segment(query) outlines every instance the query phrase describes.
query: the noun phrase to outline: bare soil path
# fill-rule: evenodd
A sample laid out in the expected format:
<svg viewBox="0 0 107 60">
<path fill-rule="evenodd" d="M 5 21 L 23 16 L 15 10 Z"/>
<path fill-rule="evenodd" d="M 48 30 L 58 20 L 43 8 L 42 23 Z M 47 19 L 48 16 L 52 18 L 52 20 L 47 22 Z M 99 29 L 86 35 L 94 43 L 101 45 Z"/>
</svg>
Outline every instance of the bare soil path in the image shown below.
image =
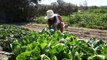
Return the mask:
<svg viewBox="0 0 107 60">
<path fill-rule="evenodd" d="M 71 33 L 77 36 L 77 38 L 82 39 L 87 39 L 88 40 L 92 37 L 97 37 L 95 38 L 107 41 L 107 30 L 91 29 L 86 28 L 74 27 L 70 27 L 70 25 L 67 29 L 66 28 L 64 32 Z M 25 25 L 22 26 L 24 27 L 34 31 L 40 31 L 45 28 L 48 27 L 47 24 L 39 24 L 33 23 L 29 23 Z"/>
</svg>

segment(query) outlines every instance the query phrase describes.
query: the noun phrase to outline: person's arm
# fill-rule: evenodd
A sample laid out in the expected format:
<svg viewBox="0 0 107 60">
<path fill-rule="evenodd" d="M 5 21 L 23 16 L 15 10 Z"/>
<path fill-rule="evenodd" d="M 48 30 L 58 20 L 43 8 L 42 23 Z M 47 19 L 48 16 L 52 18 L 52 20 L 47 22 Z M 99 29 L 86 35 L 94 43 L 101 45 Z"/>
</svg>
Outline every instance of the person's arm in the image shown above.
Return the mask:
<svg viewBox="0 0 107 60">
<path fill-rule="evenodd" d="M 60 17 L 59 15 L 58 17 L 61 22 L 63 22 L 62 19 L 61 15 Z"/>
<path fill-rule="evenodd" d="M 49 18 L 48 21 L 48 26 L 51 27 L 51 23 Z"/>
</svg>

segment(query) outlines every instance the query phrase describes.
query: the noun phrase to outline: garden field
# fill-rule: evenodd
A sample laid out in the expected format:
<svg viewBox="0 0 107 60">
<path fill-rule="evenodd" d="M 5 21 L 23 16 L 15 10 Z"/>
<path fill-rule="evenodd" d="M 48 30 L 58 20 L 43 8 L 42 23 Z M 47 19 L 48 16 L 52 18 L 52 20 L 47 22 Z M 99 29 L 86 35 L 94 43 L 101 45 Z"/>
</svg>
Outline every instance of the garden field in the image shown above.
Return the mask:
<svg viewBox="0 0 107 60">
<path fill-rule="evenodd" d="M 57 31 L 47 29 L 46 27 L 43 28 L 44 24 L 43 26 L 41 25 L 36 25 L 36 23 L 33 27 L 35 26 L 39 26 L 34 28 L 36 29 L 39 28 L 42 26 L 41 30 L 37 30 L 40 32 L 34 31 L 36 30 L 31 30 L 27 29 L 28 26 L 32 27 L 29 23 L 27 26 L 26 24 L 26 27 L 27 28 L 21 28 L 24 27 L 25 27 L 25 25 L 22 26 L 22 27 L 18 26 L 14 25 L 0 25 L 0 40 L 3 42 L 0 42 L 0 44 L 3 48 L 3 50 L 9 52 L 13 53 L 13 55 L 8 59 L 12 60 L 12 58 L 16 59 L 17 60 L 97 60 L 95 59 L 100 60 L 106 60 L 107 58 L 107 43 L 102 40 L 99 40 L 94 37 L 87 41 L 84 39 L 78 39 L 74 34 L 65 32 L 66 33 L 61 33 Z"/>
<path fill-rule="evenodd" d="M 106 2 L 102 0 L 102 2 L 96 1 L 95 1 L 98 5 L 98 6 L 95 4 L 94 3 L 95 7 L 91 2 L 92 6 L 87 6 L 90 5 L 89 1 L 83 0 L 85 1 L 75 1 L 78 2 L 82 2 L 78 4 L 73 3 L 73 1 L 66 2 L 63 0 L 57 0 L 49 4 L 42 4 L 43 1 L 47 2 L 44 0 L 0 0 L 0 60 L 107 60 L 107 5 L 106 3 L 103 7 L 103 3 Z M 49 29 L 49 28 L 47 24 L 48 20 L 55 20 L 56 21 L 50 21 L 53 23 L 51 24 L 56 24 L 57 20 L 57 18 L 55 19 L 55 17 L 56 15 L 53 14 L 57 14 L 60 15 L 62 20 L 65 24 L 64 32 L 62 33 L 59 31 L 55 29 Z M 46 20 L 44 17 L 46 17 L 46 16 L 50 18 Z M 52 12 L 52 13 L 48 12 L 51 8 Z M 98 4 L 101 3 L 102 3 L 102 5 Z M 54 15 L 54 19 L 53 18 Z"/>
<path fill-rule="evenodd" d="M 103 11 L 99 9 L 94 9 L 96 10 L 92 10 L 74 13 L 68 16 L 62 16 L 63 21 L 70 26 L 67 27 L 69 28 L 64 29 L 64 33 L 60 33 L 59 31 L 55 31 L 52 29 L 49 30 L 47 27 L 48 27 L 46 23 L 47 23 L 47 20 L 44 20 L 44 16 L 40 16 L 36 18 L 34 22 L 26 23 L 4 24 L 0 24 L 0 59 L 7 60 L 107 60 L 107 17 L 106 10 Z"/>
</svg>

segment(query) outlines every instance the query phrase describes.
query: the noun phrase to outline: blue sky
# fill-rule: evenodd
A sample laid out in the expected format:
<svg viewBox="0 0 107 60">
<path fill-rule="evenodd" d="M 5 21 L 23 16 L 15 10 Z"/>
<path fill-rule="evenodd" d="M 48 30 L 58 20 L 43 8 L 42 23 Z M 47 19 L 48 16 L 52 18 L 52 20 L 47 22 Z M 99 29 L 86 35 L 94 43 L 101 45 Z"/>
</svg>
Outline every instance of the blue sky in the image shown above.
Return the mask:
<svg viewBox="0 0 107 60">
<path fill-rule="evenodd" d="M 107 7 L 107 0 L 86 0 L 88 4 L 88 6 L 94 6 L 92 5 L 96 6 L 94 5 L 99 6 L 105 6 L 106 5 Z M 81 3 L 82 5 L 85 0 L 62 0 L 64 1 L 70 3 L 68 2 L 75 4 L 79 6 Z M 43 0 L 39 3 L 42 4 L 51 4 L 52 2 L 56 2 L 58 0 Z"/>
</svg>

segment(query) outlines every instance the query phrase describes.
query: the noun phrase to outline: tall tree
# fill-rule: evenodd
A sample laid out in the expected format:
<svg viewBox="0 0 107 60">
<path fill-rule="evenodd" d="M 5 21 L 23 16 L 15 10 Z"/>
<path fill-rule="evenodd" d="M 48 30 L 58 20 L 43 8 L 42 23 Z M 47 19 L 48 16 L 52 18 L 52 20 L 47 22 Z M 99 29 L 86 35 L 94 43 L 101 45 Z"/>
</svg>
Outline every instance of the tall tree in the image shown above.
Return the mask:
<svg viewBox="0 0 107 60">
<path fill-rule="evenodd" d="M 38 1 L 40 0 L 0 0 L 0 22 L 10 22 L 21 21 L 25 21 L 29 20 L 30 17 L 28 17 L 32 15 L 32 14 L 32 12 L 33 14 L 32 10 L 30 10 L 28 10 L 32 8 L 31 7 L 29 4 L 32 2 L 35 2 L 33 3 L 38 4 Z M 31 13 L 28 12 L 31 11 Z"/>
<path fill-rule="evenodd" d="M 87 10 L 88 8 L 87 4 L 88 6 L 88 4 L 86 0 L 82 2 L 84 3 L 83 4 L 84 10 Z"/>
<path fill-rule="evenodd" d="M 42 1 L 40 0 L 30 0 L 32 1 L 37 4 L 38 4 L 39 1 Z"/>
<path fill-rule="evenodd" d="M 65 3 L 63 0 L 57 0 L 58 5 L 61 6 Z"/>
<path fill-rule="evenodd" d="M 80 9 L 83 10 L 87 10 L 88 8 L 87 4 L 88 6 L 88 4 L 86 0 L 84 1 L 82 2 L 84 3 L 80 3 Z"/>
</svg>

